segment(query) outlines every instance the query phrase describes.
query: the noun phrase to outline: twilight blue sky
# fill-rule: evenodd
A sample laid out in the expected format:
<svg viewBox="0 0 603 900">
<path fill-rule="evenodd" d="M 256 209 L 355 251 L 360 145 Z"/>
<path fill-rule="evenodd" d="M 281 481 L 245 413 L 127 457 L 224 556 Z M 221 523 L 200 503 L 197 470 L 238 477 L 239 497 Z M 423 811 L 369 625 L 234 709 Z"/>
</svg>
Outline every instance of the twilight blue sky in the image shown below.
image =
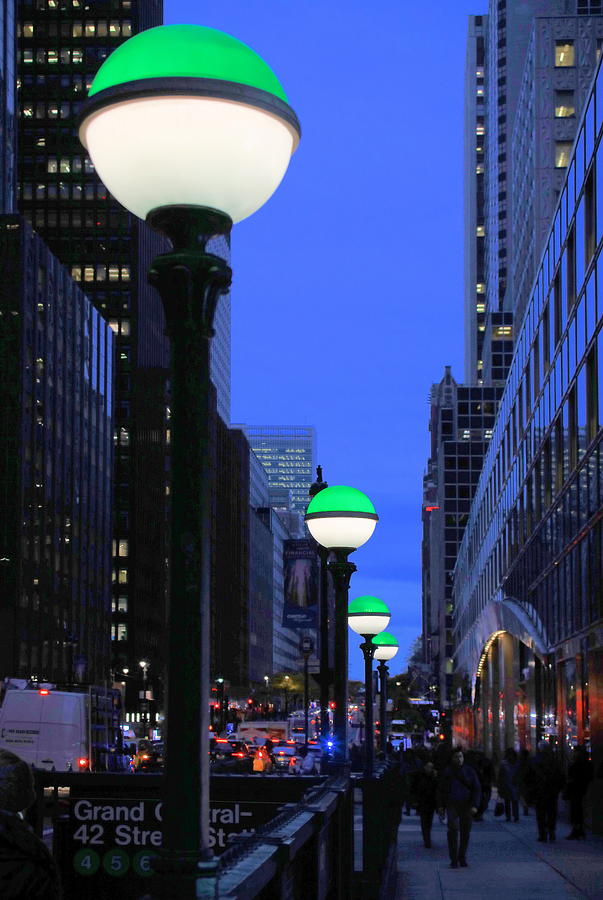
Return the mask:
<svg viewBox="0 0 603 900">
<path fill-rule="evenodd" d="M 330 484 L 349 484 L 369 494 L 381 518 L 373 538 L 353 556 L 359 570 L 352 580 L 351 597 L 367 593 L 381 597 L 392 609 L 390 629 L 400 640 L 401 650 L 390 670 L 403 670 L 409 645 L 421 630 L 421 525 L 422 478 L 429 449 L 428 398 L 431 383 L 440 380 L 446 363 L 462 381 L 463 199 L 462 168 L 463 87 L 467 15 L 487 12 L 487 0 L 433 0 L 428 4 L 399 0 L 232 0 L 217 3 L 165 0 L 165 23 L 190 22 L 225 30 L 253 47 L 275 70 L 302 125 L 302 142 L 279 189 L 263 209 L 233 229 L 232 250 L 233 278 L 232 419 L 236 423 L 313 425 L 317 428 L 318 459 Z M 350 636 L 350 676 L 362 678 L 361 653 Z"/>
</svg>

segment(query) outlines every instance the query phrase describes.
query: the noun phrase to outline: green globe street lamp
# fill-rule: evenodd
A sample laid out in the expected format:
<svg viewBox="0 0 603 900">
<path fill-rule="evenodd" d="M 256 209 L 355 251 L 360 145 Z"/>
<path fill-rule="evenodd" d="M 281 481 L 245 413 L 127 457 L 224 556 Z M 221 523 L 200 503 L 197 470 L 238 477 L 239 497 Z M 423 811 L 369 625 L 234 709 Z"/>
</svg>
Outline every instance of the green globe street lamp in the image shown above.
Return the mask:
<svg viewBox="0 0 603 900">
<path fill-rule="evenodd" d="M 235 38 L 216 30 L 194 25 L 169 25 L 143 31 L 116 48 L 99 69 L 80 114 L 79 136 L 105 186 L 121 204 L 170 240 L 173 250 L 154 259 L 148 278 L 161 294 L 172 351 L 172 488 L 166 757 L 163 849 L 155 868 L 172 877 L 160 888 L 182 898 L 196 897 L 198 877 L 216 873 L 209 841 L 209 792 L 208 735 L 211 484 L 210 451 L 212 406 L 209 365 L 214 316 L 219 297 L 228 290 L 232 273 L 224 260 L 206 251 L 207 242 L 217 234 L 228 235 L 232 225 L 259 209 L 279 185 L 300 138 L 299 124 L 274 73 L 256 53 Z"/>
<path fill-rule="evenodd" d="M 351 629 L 364 638 L 363 642 L 360 646 L 363 653 L 365 664 L 365 777 L 370 778 L 373 773 L 374 746 L 373 705 L 372 663 L 376 647 L 373 641 L 374 636 L 381 633 L 389 623 L 391 615 L 387 605 L 378 598 L 366 595 L 352 601 L 348 608 L 348 623 Z"/>
<path fill-rule="evenodd" d="M 381 724 L 380 733 L 380 748 L 382 753 L 386 754 L 387 738 L 386 720 L 387 716 L 387 682 L 389 670 L 385 662 L 391 659 L 397 654 L 399 647 L 398 641 L 393 635 L 386 631 L 384 631 L 372 638 L 372 642 L 375 647 L 374 658 L 379 661 L 378 669 L 380 681 L 380 720 Z"/>
<path fill-rule="evenodd" d="M 347 559 L 349 555 L 365 543 L 371 536 L 378 520 L 374 506 L 368 497 L 360 491 L 348 486 L 335 485 L 319 490 L 308 505 L 305 520 L 310 533 L 319 545 L 332 552 L 334 557 L 328 564 L 335 588 L 334 689 L 334 763 L 338 766 L 344 765 L 348 758 L 348 640 L 347 617 L 348 595 L 351 577 L 357 567 Z"/>
</svg>

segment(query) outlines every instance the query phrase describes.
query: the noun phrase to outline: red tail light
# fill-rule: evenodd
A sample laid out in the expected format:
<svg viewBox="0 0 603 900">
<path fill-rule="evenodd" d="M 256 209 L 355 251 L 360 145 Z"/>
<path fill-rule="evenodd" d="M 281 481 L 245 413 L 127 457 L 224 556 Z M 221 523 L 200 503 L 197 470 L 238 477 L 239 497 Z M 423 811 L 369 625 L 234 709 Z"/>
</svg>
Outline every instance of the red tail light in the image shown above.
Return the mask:
<svg viewBox="0 0 603 900">
<path fill-rule="evenodd" d="M 150 755 L 148 754 L 143 754 L 142 756 L 141 754 L 141 759 L 144 760 L 148 760 L 150 759 Z"/>
<path fill-rule="evenodd" d="M 50 691 L 47 689 L 41 689 L 37 692 L 41 695 L 44 696 L 49 695 Z"/>
<path fill-rule="evenodd" d="M 244 758 L 245 756 L 246 755 L 242 752 L 235 752 L 231 755 L 234 757 L 240 758 Z"/>
<path fill-rule="evenodd" d="M 84 769 L 88 768 L 89 764 L 89 760 L 83 757 L 78 759 L 78 765 L 80 769 Z"/>
</svg>

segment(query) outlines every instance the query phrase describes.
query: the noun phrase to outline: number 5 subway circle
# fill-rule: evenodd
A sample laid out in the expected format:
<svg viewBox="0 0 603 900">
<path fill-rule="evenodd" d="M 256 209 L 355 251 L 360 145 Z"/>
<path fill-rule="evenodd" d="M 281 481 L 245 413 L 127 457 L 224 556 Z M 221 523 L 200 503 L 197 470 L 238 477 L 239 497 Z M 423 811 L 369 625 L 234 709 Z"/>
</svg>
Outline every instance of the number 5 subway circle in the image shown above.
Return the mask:
<svg viewBox="0 0 603 900">
<path fill-rule="evenodd" d="M 73 816 L 79 824 L 73 835 L 73 839 L 87 845 L 101 845 L 110 840 L 118 846 L 161 846 L 162 840 L 161 824 L 162 820 L 161 812 L 162 802 L 149 801 L 104 802 L 87 799 L 80 799 L 73 805 Z"/>
</svg>

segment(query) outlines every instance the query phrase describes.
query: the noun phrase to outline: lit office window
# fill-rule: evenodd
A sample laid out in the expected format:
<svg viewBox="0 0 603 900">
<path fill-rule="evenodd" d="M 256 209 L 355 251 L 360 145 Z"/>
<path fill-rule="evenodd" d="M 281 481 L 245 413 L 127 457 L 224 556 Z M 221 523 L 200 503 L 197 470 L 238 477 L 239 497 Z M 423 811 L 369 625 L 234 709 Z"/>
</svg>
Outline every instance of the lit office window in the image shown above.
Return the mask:
<svg viewBox="0 0 603 900">
<path fill-rule="evenodd" d="M 129 554 L 129 541 L 126 539 L 120 539 L 118 545 L 118 552 L 120 557 L 127 557 Z"/>
<path fill-rule="evenodd" d="M 125 567 L 118 570 L 118 584 L 128 584 L 128 571 Z"/>
<path fill-rule="evenodd" d="M 575 65 L 575 51 L 573 41 L 565 41 L 556 41 L 555 48 L 555 67 L 571 67 Z"/>
<path fill-rule="evenodd" d="M 555 92 L 555 117 L 571 117 L 575 116 L 575 106 L 574 91 L 570 90 L 559 90 Z"/>
<path fill-rule="evenodd" d="M 568 166 L 572 147 L 572 141 L 555 141 L 555 168 L 564 168 Z"/>
</svg>

